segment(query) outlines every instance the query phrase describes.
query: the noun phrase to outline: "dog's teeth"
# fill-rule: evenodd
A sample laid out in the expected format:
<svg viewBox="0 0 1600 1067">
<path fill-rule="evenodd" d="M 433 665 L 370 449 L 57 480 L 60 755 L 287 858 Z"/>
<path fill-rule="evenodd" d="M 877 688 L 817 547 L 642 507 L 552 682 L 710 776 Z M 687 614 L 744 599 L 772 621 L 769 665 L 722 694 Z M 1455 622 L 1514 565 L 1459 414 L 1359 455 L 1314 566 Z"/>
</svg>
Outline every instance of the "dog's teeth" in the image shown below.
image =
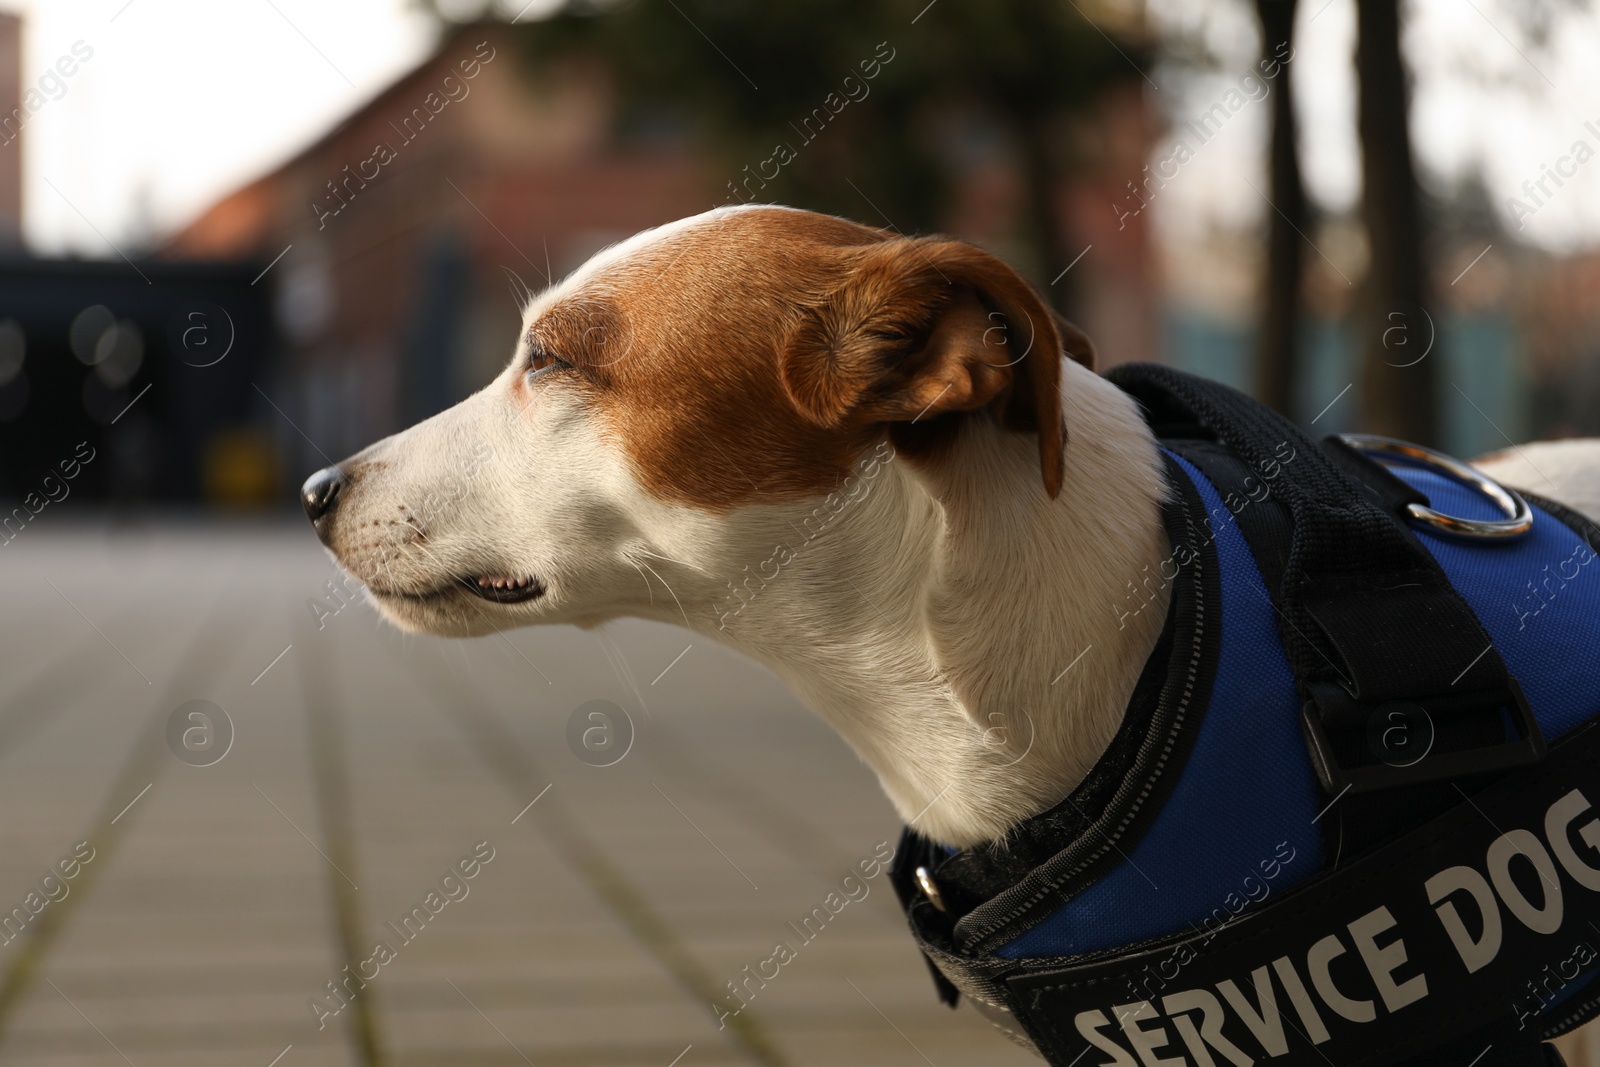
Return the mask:
<svg viewBox="0 0 1600 1067">
<path fill-rule="evenodd" d="M 516 576 L 505 574 L 485 574 L 477 576 L 476 585 L 481 590 L 505 593 L 520 592 L 531 588 L 534 583 L 534 579 L 528 575 Z"/>
</svg>

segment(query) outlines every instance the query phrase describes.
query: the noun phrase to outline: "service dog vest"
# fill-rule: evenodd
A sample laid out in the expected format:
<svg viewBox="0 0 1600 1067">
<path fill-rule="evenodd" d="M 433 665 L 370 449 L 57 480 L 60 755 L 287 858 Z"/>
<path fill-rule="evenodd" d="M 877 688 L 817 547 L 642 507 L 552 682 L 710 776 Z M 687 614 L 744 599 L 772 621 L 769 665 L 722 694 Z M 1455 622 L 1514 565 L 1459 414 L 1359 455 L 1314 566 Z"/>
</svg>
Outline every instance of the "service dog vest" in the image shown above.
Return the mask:
<svg viewBox="0 0 1600 1067">
<path fill-rule="evenodd" d="M 1600 533 L 1600 528 L 1557 504 L 1508 492 L 1446 457 L 1381 439 L 1331 438 L 1318 447 L 1289 422 L 1237 392 L 1165 367 L 1121 366 L 1108 377 L 1139 400 L 1164 448 L 1173 498 L 1163 510 L 1172 555 L 1129 580 L 1124 601 L 1106 607 L 1106 626 L 1118 628 L 1170 590 L 1166 621 L 1113 744 L 1064 802 L 1025 823 L 1001 845 L 951 852 L 906 831 L 893 877 L 945 1001 L 964 993 L 1000 1028 L 1062 1067 L 1250 1067 L 1250 1063 L 1364 1065 L 1478 1060 L 1478 1067 L 1545 1063 L 1540 1043 L 1600 1010 L 1600 859 Z"/>
</svg>

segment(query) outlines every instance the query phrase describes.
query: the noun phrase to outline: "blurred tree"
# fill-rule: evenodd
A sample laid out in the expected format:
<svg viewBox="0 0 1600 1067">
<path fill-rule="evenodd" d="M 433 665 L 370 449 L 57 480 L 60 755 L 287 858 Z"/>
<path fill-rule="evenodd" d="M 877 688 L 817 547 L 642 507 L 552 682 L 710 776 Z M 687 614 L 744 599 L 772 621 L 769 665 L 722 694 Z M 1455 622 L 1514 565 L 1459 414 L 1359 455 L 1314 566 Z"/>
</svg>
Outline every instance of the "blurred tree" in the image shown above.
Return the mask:
<svg viewBox="0 0 1600 1067">
<path fill-rule="evenodd" d="M 1399 0 L 1357 0 L 1358 129 L 1362 147 L 1363 217 L 1371 254 L 1361 312 L 1361 407 L 1363 428 L 1369 432 L 1430 444 L 1438 440 L 1437 367 L 1440 356 L 1436 343 L 1428 358 L 1417 359 L 1410 353 L 1426 351 L 1426 340 L 1438 323 L 1423 312 L 1427 283 L 1424 255 L 1424 226 L 1409 129 L 1410 88 L 1401 57 Z"/>
<path fill-rule="evenodd" d="M 780 4 L 741 0 L 568 0 L 541 22 L 519 23 L 535 79 L 556 60 L 591 58 L 613 71 L 625 98 L 624 121 L 642 125 L 666 115 L 691 125 L 726 167 L 725 202 L 779 202 L 834 213 L 909 233 L 938 228 L 965 156 L 997 150 L 1006 153 L 1024 185 L 1025 216 L 1016 246 L 1030 262 L 1018 264 L 1043 283 L 1059 275 L 1079 249 L 1068 247 L 1056 195 L 1065 177 L 1082 164 L 1067 135 L 1068 121 L 1116 84 L 1139 80 L 1144 48 L 1134 40 L 1115 43 L 1070 0 L 987 0 L 979 4 L 920 0 L 789 0 Z"/>
<path fill-rule="evenodd" d="M 1257 397 L 1281 412 L 1292 415 L 1301 370 L 1298 343 L 1298 306 L 1303 268 L 1303 242 L 1310 227 L 1310 205 L 1304 189 L 1298 155 L 1298 130 L 1292 89 L 1294 64 L 1282 64 L 1272 94 L 1270 143 L 1268 157 L 1269 196 L 1274 209 L 1268 213 L 1269 236 L 1257 352 Z M 1298 0 L 1255 0 L 1261 28 L 1262 60 L 1273 61 L 1281 45 L 1291 41 Z"/>
</svg>

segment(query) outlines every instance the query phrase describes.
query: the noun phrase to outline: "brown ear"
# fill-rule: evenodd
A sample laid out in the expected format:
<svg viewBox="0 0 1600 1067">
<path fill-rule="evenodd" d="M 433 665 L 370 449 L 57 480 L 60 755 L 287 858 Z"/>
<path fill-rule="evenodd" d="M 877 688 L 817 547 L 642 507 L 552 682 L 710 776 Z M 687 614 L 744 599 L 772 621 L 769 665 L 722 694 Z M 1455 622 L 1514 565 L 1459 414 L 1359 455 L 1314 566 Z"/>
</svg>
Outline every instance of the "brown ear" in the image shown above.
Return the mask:
<svg viewBox="0 0 1600 1067">
<path fill-rule="evenodd" d="M 830 428 L 901 422 L 924 422 L 943 414 L 988 408 L 1006 429 L 1038 433 L 1043 484 L 1051 497 L 1059 495 L 1063 479 L 1063 428 L 1059 389 L 1064 336 L 1056 317 L 1018 273 L 989 253 L 959 241 L 899 237 L 869 246 L 839 250 L 842 282 L 805 316 L 781 355 L 782 382 L 798 409 L 810 420 Z M 1092 362 L 1092 345 L 1069 323 L 1072 357 Z"/>
</svg>

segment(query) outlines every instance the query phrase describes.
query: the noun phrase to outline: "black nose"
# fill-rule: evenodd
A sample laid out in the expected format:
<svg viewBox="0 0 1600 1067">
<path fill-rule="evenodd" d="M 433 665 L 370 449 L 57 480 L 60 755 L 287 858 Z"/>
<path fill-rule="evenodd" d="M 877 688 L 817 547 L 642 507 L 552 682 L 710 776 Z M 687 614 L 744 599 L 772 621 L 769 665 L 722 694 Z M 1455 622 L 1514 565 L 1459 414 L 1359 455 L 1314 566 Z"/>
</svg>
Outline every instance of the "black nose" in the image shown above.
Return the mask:
<svg viewBox="0 0 1600 1067">
<path fill-rule="evenodd" d="M 302 486 L 300 496 L 306 514 L 314 525 L 320 525 L 320 521 L 330 514 L 336 505 L 345 479 L 341 468 L 336 465 L 318 471 L 311 475 Z"/>
</svg>

